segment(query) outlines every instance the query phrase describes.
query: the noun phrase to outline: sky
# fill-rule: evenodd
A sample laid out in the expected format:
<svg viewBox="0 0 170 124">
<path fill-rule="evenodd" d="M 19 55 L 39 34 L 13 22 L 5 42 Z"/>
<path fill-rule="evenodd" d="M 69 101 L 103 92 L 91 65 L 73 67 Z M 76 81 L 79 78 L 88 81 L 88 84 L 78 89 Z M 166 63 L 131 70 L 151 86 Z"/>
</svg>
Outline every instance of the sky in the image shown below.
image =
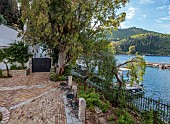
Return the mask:
<svg viewBox="0 0 170 124">
<path fill-rule="evenodd" d="M 128 2 L 126 6 L 127 7 L 121 8 L 118 12 L 118 13 L 122 12 L 126 12 L 126 21 L 122 22 L 120 28 L 127 28 L 135 26 L 135 27 L 157 32 L 161 33 L 165 33 L 170 34 L 170 0 L 130 0 L 129 4 Z"/>
</svg>

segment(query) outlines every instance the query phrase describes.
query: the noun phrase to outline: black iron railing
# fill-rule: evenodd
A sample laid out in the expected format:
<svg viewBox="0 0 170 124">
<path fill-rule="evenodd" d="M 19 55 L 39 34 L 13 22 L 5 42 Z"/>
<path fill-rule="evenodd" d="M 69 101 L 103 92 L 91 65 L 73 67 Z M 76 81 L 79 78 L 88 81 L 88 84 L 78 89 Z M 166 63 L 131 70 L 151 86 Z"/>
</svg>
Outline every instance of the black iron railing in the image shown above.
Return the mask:
<svg viewBox="0 0 170 124">
<path fill-rule="evenodd" d="M 138 111 L 139 113 L 146 112 L 153 112 L 153 116 L 154 120 L 156 118 L 161 121 L 161 122 L 170 124 L 170 104 L 164 102 L 160 100 L 155 100 L 151 98 L 147 97 L 144 97 L 144 95 L 132 93 L 132 92 L 125 91 L 123 91 L 124 97 L 127 104 L 125 105 L 130 109 L 132 109 Z M 104 92 L 102 87 L 101 89 L 101 84 L 102 80 L 100 78 L 98 83 L 94 80 L 89 83 L 92 87 L 99 89 L 100 91 L 105 93 L 105 90 Z M 77 74 L 75 73 L 73 74 L 77 76 L 75 77 L 80 77 L 81 81 L 83 81 L 84 76 L 82 76 L 83 74 L 83 72 Z M 117 91 L 114 88 L 109 90 L 110 95 L 114 96 Z M 116 98 L 111 97 L 114 99 Z"/>
</svg>

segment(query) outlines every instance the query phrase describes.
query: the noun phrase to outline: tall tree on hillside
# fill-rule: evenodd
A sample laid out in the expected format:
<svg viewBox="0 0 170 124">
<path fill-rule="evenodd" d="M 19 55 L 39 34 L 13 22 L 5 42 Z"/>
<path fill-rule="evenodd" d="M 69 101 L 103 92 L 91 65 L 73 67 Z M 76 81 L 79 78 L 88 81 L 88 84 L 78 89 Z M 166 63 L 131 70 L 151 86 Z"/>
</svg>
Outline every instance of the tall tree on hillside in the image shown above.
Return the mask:
<svg viewBox="0 0 170 124">
<path fill-rule="evenodd" d="M 17 26 L 19 23 L 19 16 L 17 4 L 16 0 L 0 0 L 0 14 L 2 14 L 6 20 L 7 21 L 7 25 L 13 26 Z"/>
<path fill-rule="evenodd" d="M 131 54 L 135 54 L 136 50 L 135 51 L 135 46 L 129 46 L 129 51 L 126 53 Z"/>
<path fill-rule="evenodd" d="M 4 18 L 2 14 L 0 14 L 0 26 L 2 24 L 6 24 L 7 22 Z"/>
<path fill-rule="evenodd" d="M 23 0 L 21 6 L 22 4 L 22 18 L 24 22 L 27 26 L 27 29 L 25 33 L 25 39 L 30 40 L 30 37 L 33 43 L 44 43 L 52 48 L 56 47 L 59 51 L 58 64 L 58 73 L 62 73 L 64 68 L 65 64 L 72 60 L 73 56 L 78 56 L 81 50 L 81 44 L 80 39 L 82 32 L 86 32 L 86 36 L 87 35 L 92 38 L 105 36 L 102 34 L 105 28 L 111 26 L 116 28 L 119 26 L 120 22 L 124 21 L 125 13 L 122 13 L 116 16 L 116 11 L 127 3 L 128 0 L 124 0 L 120 1 L 116 0 L 64 0 L 33 0 L 31 3 L 30 0 Z"/>
</svg>

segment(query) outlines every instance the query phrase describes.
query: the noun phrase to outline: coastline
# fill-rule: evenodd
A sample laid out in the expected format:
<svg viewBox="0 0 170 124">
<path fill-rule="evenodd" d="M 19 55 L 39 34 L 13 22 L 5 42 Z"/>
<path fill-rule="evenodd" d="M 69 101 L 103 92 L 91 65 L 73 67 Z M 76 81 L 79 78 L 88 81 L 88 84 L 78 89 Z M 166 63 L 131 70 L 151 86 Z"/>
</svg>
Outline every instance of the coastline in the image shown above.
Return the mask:
<svg viewBox="0 0 170 124">
<path fill-rule="evenodd" d="M 166 57 L 170 57 L 170 55 L 166 55 L 154 54 L 140 54 L 138 55 L 151 56 L 159 56 Z M 115 54 L 118 55 L 129 55 L 129 54 L 124 53 L 119 53 L 121 54 Z M 134 56 L 135 56 L 135 54 L 131 54 L 130 55 Z"/>
</svg>

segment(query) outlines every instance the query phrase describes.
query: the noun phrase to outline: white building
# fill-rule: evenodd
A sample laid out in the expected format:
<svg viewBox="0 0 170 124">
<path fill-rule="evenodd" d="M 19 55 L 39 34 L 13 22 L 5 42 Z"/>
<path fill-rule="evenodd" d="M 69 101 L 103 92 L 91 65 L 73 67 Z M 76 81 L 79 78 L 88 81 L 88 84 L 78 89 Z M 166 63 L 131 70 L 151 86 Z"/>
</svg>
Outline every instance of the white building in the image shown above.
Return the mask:
<svg viewBox="0 0 170 124">
<path fill-rule="evenodd" d="M 17 36 L 19 32 L 9 27 L 4 25 L 0 25 L 0 49 L 3 48 L 8 47 L 10 43 L 12 43 L 16 41 L 20 41 L 21 40 L 21 36 L 19 39 Z M 33 45 L 35 46 L 30 45 L 29 48 L 29 52 L 33 54 L 33 58 L 42 58 L 46 57 L 46 52 L 42 53 L 42 47 L 41 47 L 38 45 Z M 6 69 L 5 65 L 4 63 L 0 63 L 0 69 Z"/>
<path fill-rule="evenodd" d="M 0 25 L 0 47 L 3 48 L 1 47 L 5 47 L 9 46 L 9 44 L 16 41 L 20 41 L 22 39 L 17 37 L 18 33 L 17 31 L 9 27 L 2 25 Z"/>
</svg>

